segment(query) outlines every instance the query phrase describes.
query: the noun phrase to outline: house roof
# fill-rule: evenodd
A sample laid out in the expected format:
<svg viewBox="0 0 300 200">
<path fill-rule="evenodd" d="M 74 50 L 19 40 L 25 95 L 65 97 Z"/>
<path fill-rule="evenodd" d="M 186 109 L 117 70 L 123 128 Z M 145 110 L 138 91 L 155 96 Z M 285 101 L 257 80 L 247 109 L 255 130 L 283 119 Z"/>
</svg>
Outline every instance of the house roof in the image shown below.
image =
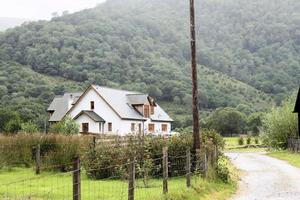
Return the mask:
<svg viewBox="0 0 300 200">
<path fill-rule="evenodd" d="M 294 112 L 296 113 L 300 113 L 300 88 L 299 86 L 298 95 L 296 101 Z"/>
<path fill-rule="evenodd" d="M 78 99 L 81 95 L 83 93 L 66 93 L 62 96 L 56 96 L 48 108 L 47 111 L 52 111 L 53 113 L 50 118 L 49 121 L 52 122 L 56 122 L 61 120 L 68 111 L 72 104 L 74 104 Z"/>
<path fill-rule="evenodd" d="M 94 121 L 97 122 L 105 122 L 105 120 L 93 111 L 82 111 L 73 119 L 77 119 L 78 118 L 82 115 L 86 115 Z"/>
<path fill-rule="evenodd" d="M 92 89 L 95 90 L 99 97 L 103 99 L 120 118 L 124 119 L 133 120 L 137 120 L 146 121 L 147 119 L 134 108 L 133 105 L 140 105 L 149 102 L 149 96 L 138 92 L 109 88 L 95 85 L 91 85 L 84 93 L 82 93 L 80 97 L 76 99 L 74 104 L 72 108 L 66 111 L 60 113 L 60 114 L 64 113 L 64 116 L 59 115 L 60 119 L 61 119 L 69 113 L 71 112 L 74 107 L 76 107 L 77 103 L 83 99 L 86 94 Z M 150 116 L 153 121 L 167 121 L 169 122 L 173 121 L 168 115 L 168 114 L 164 112 L 162 108 L 155 104 L 156 108 L 155 114 Z M 55 102 L 53 106 L 55 108 Z"/>
<path fill-rule="evenodd" d="M 136 94 L 133 96 L 141 97 L 143 94 L 136 92 L 123 90 L 115 89 L 94 85 L 93 87 L 97 92 L 114 110 L 121 118 L 126 119 L 142 120 L 146 120 L 140 113 L 136 111 L 132 105 L 132 101 L 136 102 L 140 100 L 135 100 L 129 97 L 128 99 L 128 95 L 130 95 Z"/>
</svg>

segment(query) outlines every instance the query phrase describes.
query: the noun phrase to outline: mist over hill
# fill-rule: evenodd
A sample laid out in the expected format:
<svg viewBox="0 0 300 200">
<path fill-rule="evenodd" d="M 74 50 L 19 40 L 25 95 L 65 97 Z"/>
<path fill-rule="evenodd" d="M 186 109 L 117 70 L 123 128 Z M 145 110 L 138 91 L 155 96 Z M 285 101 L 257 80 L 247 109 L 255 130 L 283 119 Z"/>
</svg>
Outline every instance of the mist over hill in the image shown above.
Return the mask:
<svg viewBox="0 0 300 200">
<path fill-rule="evenodd" d="M 0 31 L 4 31 L 9 28 L 13 28 L 22 24 L 27 21 L 29 20 L 17 18 L 1 17 L 0 18 Z"/>
<path fill-rule="evenodd" d="M 21 98 L 25 101 L 30 101 L 45 109 L 55 94 L 59 94 L 65 91 L 84 87 L 90 83 L 139 91 L 147 93 L 155 97 L 166 106 L 172 117 L 189 116 L 191 96 L 190 61 L 188 1 L 178 0 L 109 0 L 95 8 L 55 18 L 50 21 L 42 21 L 29 23 L 0 34 L 0 57 L 2 68 L 0 75 L 1 86 L 0 90 L 1 96 L 0 106 L 10 106 L 17 111 L 17 101 L 12 105 L 8 99 L 15 98 Z M 200 105 L 203 111 L 229 106 L 234 107 L 241 105 L 248 106 L 253 112 L 268 109 L 275 103 L 280 103 L 283 98 L 299 86 L 300 74 L 299 54 L 300 48 L 300 33 L 298 29 L 300 22 L 300 2 L 293 0 L 280 1 L 276 0 L 200 0 L 196 1 L 199 75 L 200 93 Z M 57 77 L 56 87 L 46 87 L 51 83 L 44 81 L 42 90 L 38 84 L 25 85 L 27 91 L 40 91 L 33 94 L 29 92 L 25 93 L 22 86 L 22 73 L 16 78 L 16 71 L 8 72 L 12 64 L 15 68 L 26 69 L 27 73 L 36 73 L 46 77 Z M 72 82 L 76 87 L 70 88 L 68 81 Z M 42 108 L 37 113 L 44 115 Z M 32 81 L 37 77 L 32 76 L 30 81 Z M 35 110 L 31 106 L 28 110 Z M 28 100 L 32 98 L 36 101 Z"/>
</svg>

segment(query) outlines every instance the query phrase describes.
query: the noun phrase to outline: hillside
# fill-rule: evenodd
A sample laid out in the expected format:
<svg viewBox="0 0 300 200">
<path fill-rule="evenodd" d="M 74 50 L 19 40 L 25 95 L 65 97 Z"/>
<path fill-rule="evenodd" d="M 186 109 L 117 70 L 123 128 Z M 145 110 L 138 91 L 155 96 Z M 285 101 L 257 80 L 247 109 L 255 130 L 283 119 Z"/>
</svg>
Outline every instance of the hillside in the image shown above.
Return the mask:
<svg viewBox="0 0 300 200">
<path fill-rule="evenodd" d="M 84 84 L 95 83 L 101 85 L 130 89 L 149 93 L 165 104 L 173 114 L 185 116 L 189 114 L 191 94 L 190 73 L 190 59 L 188 2 L 177 0 L 109 0 L 95 8 L 53 19 L 49 22 L 45 21 L 34 22 L 12 29 L 0 34 L 0 59 L 5 63 L 14 62 L 21 69 L 30 67 L 32 73 L 44 74 L 43 76 L 54 76 Z M 273 105 L 273 99 L 278 103 L 300 84 L 299 43 L 300 2 L 293 0 L 282 1 L 276 0 L 254 0 L 250 2 L 246 0 L 202 0 L 197 2 L 198 42 L 198 62 L 203 66 L 199 70 L 199 80 L 201 91 L 200 105 L 202 109 L 207 110 L 229 106 L 247 105 L 254 111 L 266 109 Z M 42 100 L 47 101 L 53 97 L 52 94 Z"/>
<path fill-rule="evenodd" d="M 5 31 L 6 29 L 15 27 L 20 25 L 29 20 L 17 18 L 12 18 L 0 17 L 0 31 Z"/>
</svg>

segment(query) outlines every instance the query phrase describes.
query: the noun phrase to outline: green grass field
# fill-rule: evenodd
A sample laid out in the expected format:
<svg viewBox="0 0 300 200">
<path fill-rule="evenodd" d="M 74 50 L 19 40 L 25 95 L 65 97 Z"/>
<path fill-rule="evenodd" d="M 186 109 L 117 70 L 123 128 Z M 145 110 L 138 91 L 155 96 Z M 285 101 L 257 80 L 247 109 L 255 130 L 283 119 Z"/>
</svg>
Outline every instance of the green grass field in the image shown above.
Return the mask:
<svg viewBox="0 0 300 200">
<path fill-rule="evenodd" d="M 290 152 L 286 150 L 284 151 L 277 151 L 271 152 L 266 155 L 268 155 L 275 158 L 287 161 L 287 162 L 296 167 L 299 167 L 300 169 L 300 154 L 298 153 L 296 153 Z"/>
<path fill-rule="evenodd" d="M 261 142 L 258 143 L 260 144 L 255 144 L 254 139 L 255 138 L 252 138 L 250 146 L 246 144 L 246 139 L 244 139 L 244 145 L 239 145 L 238 142 L 239 137 L 224 137 L 225 145 L 225 151 L 228 152 L 264 152 L 268 149 L 266 148 L 261 147 Z"/>
<path fill-rule="evenodd" d="M 55 173 L 45 172 L 40 175 L 35 175 L 32 169 L 17 168 L 12 170 L 0 170 L 0 199 L 23 199 L 37 200 L 52 199 L 72 199 L 72 177 L 71 173 Z M 209 182 L 199 178 L 192 178 L 192 187 L 188 190 L 185 185 L 185 177 L 181 178 L 173 178 L 169 180 L 169 193 L 167 196 L 162 194 L 162 180 L 158 179 L 153 179 L 149 181 L 149 187 L 145 188 L 143 183 L 141 180 L 137 180 L 136 184 L 135 199 L 166 199 L 166 198 L 175 200 L 184 199 L 196 200 L 200 199 L 209 200 L 226 200 L 235 190 L 235 184 L 226 184 L 218 182 Z M 81 178 L 82 195 L 81 199 L 88 200 L 100 199 L 113 200 L 127 199 L 127 195 L 128 185 L 126 181 L 116 180 L 105 180 L 97 181 L 88 179 L 83 172 Z"/>
</svg>

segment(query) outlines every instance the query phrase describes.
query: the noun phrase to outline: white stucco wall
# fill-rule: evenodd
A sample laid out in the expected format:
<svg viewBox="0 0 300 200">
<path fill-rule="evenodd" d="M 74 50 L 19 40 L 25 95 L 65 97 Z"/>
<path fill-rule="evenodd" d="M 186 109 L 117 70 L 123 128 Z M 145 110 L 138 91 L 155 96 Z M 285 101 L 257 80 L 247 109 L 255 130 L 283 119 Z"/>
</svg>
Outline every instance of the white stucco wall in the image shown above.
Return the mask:
<svg viewBox="0 0 300 200">
<path fill-rule="evenodd" d="M 164 134 L 169 133 L 167 134 L 171 133 L 171 123 L 169 122 L 163 122 L 151 121 L 150 119 L 146 121 L 145 124 L 144 129 L 146 134 L 147 133 L 151 133 L 148 131 L 149 129 L 148 125 L 150 124 L 154 124 L 155 125 L 154 134 Z M 167 126 L 167 131 L 165 132 L 162 131 L 162 124 L 166 124 Z"/>
<path fill-rule="evenodd" d="M 89 125 L 89 133 L 100 133 L 99 128 L 100 124 L 99 126 L 99 122 L 96 122 L 92 120 L 92 119 L 85 115 L 82 115 L 76 119 L 76 121 L 80 126 L 80 132 L 84 131 L 82 129 L 82 123 L 88 123 Z"/>
<path fill-rule="evenodd" d="M 104 129 L 104 133 L 109 134 L 109 133 L 113 134 L 124 135 L 131 133 L 131 123 L 143 123 L 138 121 L 132 120 L 122 120 L 112 109 L 92 88 L 75 107 L 71 110 L 72 111 L 68 114 L 73 118 L 77 115 L 83 110 L 90 110 L 90 101 L 94 101 L 94 107 L 95 105 L 94 112 L 96 113 L 105 120 Z M 108 123 L 111 122 L 112 124 L 112 131 L 108 133 Z M 136 129 L 138 130 L 138 125 L 136 125 Z M 79 123 L 82 121 L 75 120 Z M 99 133 L 99 129 L 98 127 L 98 131 Z"/>
</svg>

